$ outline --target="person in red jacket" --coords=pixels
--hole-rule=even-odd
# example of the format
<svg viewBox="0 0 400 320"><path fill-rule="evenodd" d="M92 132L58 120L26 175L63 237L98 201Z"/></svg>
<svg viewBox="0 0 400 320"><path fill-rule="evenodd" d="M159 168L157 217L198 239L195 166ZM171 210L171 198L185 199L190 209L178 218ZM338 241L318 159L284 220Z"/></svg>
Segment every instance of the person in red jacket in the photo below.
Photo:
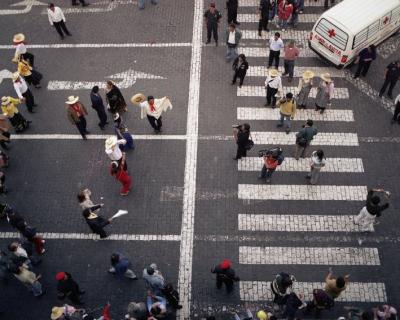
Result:
<svg viewBox="0 0 400 320"><path fill-rule="evenodd" d="M285 0L281 0L278 7L278 11L279 25L282 29L282 31L286 31L284 30L287 29L288 21L291 16L293 12L293 6L289 1Z"/></svg>
<svg viewBox="0 0 400 320"><path fill-rule="evenodd" d="M122 152L122 157L121 162L113 161L111 165L111 169L110 171L111 175L115 177L117 180L121 182L122 186L121 190L120 191L120 195L124 196L128 195L129 192L131 187L132 181L132 180L125 168L126 154Z"/></svg>
<svg viewBox="0 0 400 320"><path fill-rule="evenodd" d="M261 170L261 173L258 179L266 179L266 183L270 183L271 182L271 178L273 173L283 160L285 158L283 158L281 149L278 150L280 150L279 154L275 154L270 150L263 155L264 164Z"/></svg>

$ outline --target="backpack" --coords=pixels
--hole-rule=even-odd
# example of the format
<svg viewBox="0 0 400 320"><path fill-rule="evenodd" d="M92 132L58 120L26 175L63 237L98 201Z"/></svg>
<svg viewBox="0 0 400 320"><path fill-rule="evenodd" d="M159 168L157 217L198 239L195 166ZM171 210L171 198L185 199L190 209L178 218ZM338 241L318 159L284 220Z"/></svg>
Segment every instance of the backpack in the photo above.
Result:
<svg viewBox="0 0 400 320"><path fill-rule="evenodd" d="M324 290L320 289L314 289L313 291L313 295L316 306L321 309L331 309L334 305L334 299L325 292Z"/></svg>
<svg viewBox="0 0 400 320"><path fill-rule="evenodd" d="M293 282L290 275L286 273L282 272L278 274L277 274L274 281L273 282L271 287L274 293L280 295L285 295L287 290L287 288L291 286Z"/></svg>
<svg viewBox="0 0 400 320"><path fill-rule="evenodd" d="M268 150L268 153L272 155L272 157L278 161L278 165L281 165L284 160L284 157L282 148L278 147L275 147Z"/></svg>

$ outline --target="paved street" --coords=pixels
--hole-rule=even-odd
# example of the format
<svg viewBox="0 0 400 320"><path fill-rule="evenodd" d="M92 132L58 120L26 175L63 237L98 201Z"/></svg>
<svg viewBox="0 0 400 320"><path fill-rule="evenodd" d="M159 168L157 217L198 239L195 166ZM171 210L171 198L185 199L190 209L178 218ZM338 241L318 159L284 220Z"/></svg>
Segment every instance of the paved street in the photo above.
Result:
<svg viewBox="0 0 400 320"><path fill-rule="evenodd" d="M364 309L387 303L400 309L399 268L400 185L399 180L400 125L389 123L393 113L393 100L378 97L385 66L400 57L398 33L378 47L378 57L365 78L353 79L355 68L339 70L321 59L307 47L307 37L315 21L324 10L322 1L305 0L306 8L297 28L281 32L284 41L295 40L301 50L292 83L283 77L284 92L296 92L299 78L305 70L331 74L336 86L332 106L322 115L312 109L298 110L289 135L276 127L279 110L266 107L264 83L267 71L268 39L277 28L270 22L270 31L258 36L257 0L239 0L238 18L243 35L239 50L247 56L250 66L242 88L231 85L232 68L225 60L224 34L227 27L225 1L217 0L216 4L222 15L219 46L207 45L203 17L208 0L160 0L158 6L146 1L146 8L139 11L136 0L90 1L88 7L72 7L69 0L54 0L64 11L72 36L61 40L48 22L45 2L33 0L18 1L2 0L0 4L0 96L16 96L10 77L14 71L12 37L23 31L30 52L35 53L35 66L44 76L41 89L31 88L38 106L31 115L23 104L18 108L32 124L26 132L12 135L9 167L5 169L8 192L1 200L10 204L46 238L46 252L41 265L34 268L47 292L42 298L35 298L16 278L1 287L1 306L7 306L0 319L49 320L52 307L66 302L57 299L55 273L69 271L86 291L84 298L87 308L100 315L99 308L110 301L112 319L123 319L129 301L145 301L146 288L143 280L118 279L107 273L111 253L118 251L129 257L139 278L144 268L154 261L164 275L180 292L182 308L175 317L182 320L201 319L213 314L219 319L232 319L231 312L248 306L253 311L271 304L270 283L281 270L296 276L295 290L311 298L312 288L322 288L329 266L338 275L351 274L350 286L336 302L333 310L322 313L324 320L343 315L343 306L356 306ZM90 103L89 93L93 85L103 84L111 79L120 87L129 107L123 118L135 140L136 149L127 153L127 163L134 187L126 198L119 195L120 185L109 173L109 160L104 151L104 140L114 133L111 123L104 132L97 126L98 118ZM317 185L308 185L304 177L309 170L309 159L294 160L295 134L310 117L319 131L310 149L323 148L328 161ZM82 216L75 194L84 187L91 188L94 203L105 203L100 215L110 217L121 208L130 212L107 227L111 237L100 242L90 231ZM370 233L363 233L353 219L364 205L369 187L382 187L392 192L391 205ZM155 134L146 119L140 119L140 109L130 103L130 98L138 92L157 97L170 96L173 108L163 114L163 133ZM257 150L277 144L284 149L285 160L274 174L272 184L264 184L256 179L263 164ZM65 101L69 95L77 95L88 110L88 140L84 141L66 118ZM230 259L240 279L231 295L215 288L215 277L209 270L225 258ZM234 161L236 146L232 137L232 124L249 122L255 146L244 159ZM7 251L7 245L19 236L5 219L0 219L0 249ZM316 93L313 88L310 101L314 101ZM393 95L400 94L398 83Z"/></svg>

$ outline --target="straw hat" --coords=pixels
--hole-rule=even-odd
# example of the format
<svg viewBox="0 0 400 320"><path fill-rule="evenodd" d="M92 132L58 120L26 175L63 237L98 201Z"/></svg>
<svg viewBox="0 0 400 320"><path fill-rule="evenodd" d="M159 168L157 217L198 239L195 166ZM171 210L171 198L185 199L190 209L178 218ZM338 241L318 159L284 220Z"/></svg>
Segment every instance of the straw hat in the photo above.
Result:
<svg viewBox="0 0 400 320"><path fill-rule="evenodd" d="M141 103L146 100L146 97L141 93L137 93L139 94L135 94L131 99L131 102L135 105L137 105Z"/></svg>
<svg viewBox="0 0 400 320"><path fill-rule="evenodd" d="M332 81L331 79L331 75L328 73L324 73L320 75L321 79L327 82L331 82Z"/></svg>
<svg viewBox="0 0 400 320"><path fill-rule="evenodd" d="M21 33L17 33L19 34L15 34L13 38L13 42L15 43L19 43L24 41L25 39L25 35Z"/></svg>
<svg viewBox="0 0 400 320"><path fill-rule="evenodd" d="M7 105L11 102L11 98L8 96L3 96L2 98L2 102L1 104L6 106Z"/></svg>
<svg viewBox="0 0 400 320"><path fill-rule="evenodd" d="M270 77L276 77L280 75L279 71L277 69L273 68L274 69L269 69L268 72Z"/></svg>
<svg viewBox="0 0 400 320"><path fill-rule="evenodd" d="M69 96L66 102L65 103L70 105L74 104L79 100L79 96Z"/></svg>
<svg viewBox="0 0 400 320"><path fill-rule="evenodd" d="M14 72L12 75L12 80L15 81L19 78L20 74L19 76L19 72Z"/></svg>
<svg viewBox="0 0 400 320"><path fill-rule="evenodd" d="M10 60L15 63L18 63L19 62L19 58L15 56L15 57L12 58L14 59Z"/></svg>
<svg viewBox="0 0 400 320"><path fill-rule="evenodd" d="M258 311L256 315L259 320L268 320L268 316L265 312L261 310L262 311Z"/></svg>
<svg viewBox="0 0 400 320"><path fill-rule="evenodd" d="M60 318L63 315L64 311L64 307L53 307L52 310L51 314L51 318L52 320L56 320Z"/></svg>
<svg viewBox="0 0 400 320"><path fill-rule="evenodd" d="M117 143L117 138L116 136L112 136L112 137L107 138L105 142L105 149L108 150L115 146Z"/></svg>
<svg viewBox="0 0 400 320"><path fill-rule="evenodd" d="M303 79L312 79L314 76L315 75L314 72L310 71L311 70L306 70L303 74L303 76L302 74Z"/></svg>

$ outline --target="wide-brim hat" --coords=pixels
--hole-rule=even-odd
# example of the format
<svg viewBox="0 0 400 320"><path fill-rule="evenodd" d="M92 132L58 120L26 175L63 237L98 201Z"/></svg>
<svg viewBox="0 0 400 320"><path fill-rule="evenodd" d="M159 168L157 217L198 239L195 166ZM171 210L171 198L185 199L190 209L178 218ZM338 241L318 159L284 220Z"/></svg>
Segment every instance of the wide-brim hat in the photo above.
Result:
<svg viewBox="0 0 400 320"><path fill-rule="evenodd" d="M13 73L12 74L12 80L15 81L20 77L20 76L19 72L15 72Z"/></svg>
<svg viewBox="0 0 400 320"><path fill-rule="evenodd" d="M52 310L51 314L51 318L52 320L56 320L60 318L63 314L64 312L64 308L62 307L53 307Z"/></svg>
<svg viewBox="0 0 400 320"><path fill-rule="evenodd" d="M66 102L64 103L69 104L74 104L79 100L79 96L69 96Z"/></svg>
<svg viewBox="0 0 400 320"><path fill-rule="evenodd" d="M11 98L8 96L3 96L1 100L2 100L1 104L3 105L7 105L11 102Z"/></svg>
<svg viewBox="0 0 400 320"><path fill-rule="evenodd" d="M13 38L13 42L15 43L19 43L24 41L25 39L25 35L21 33L17 33L19 34L15 34Z"/></svg>
<svg viewBox="0 0 400 320"><path fill-rule="evenodd" d="M303 74L303 76L302 74L303 79L311 79L315 76L314 72L310 71L311 70L306 70Z"/></svg>
<svg viewBox="0 0 400 320"><path fill-rule="evenodd" d="M113 136L108 138L107 138L105 142L105 149L110 149L116 145L117 143L117 137Z"/></svg>
<svg viewBox="0 0 400 320"><path fill-rule="evenodd" d="M17 57L13 57L11 61L15 63L18 63L19 62L19 58Z"/></svg>
<svg viewBox="0 0 400 320"><path fill-rule="evenodd" d="M325 82L330 82L332 81L331 76L329 73L322 73L320 76L322 80L327 81Z"/></svg>
<svg viewBox="0 0 400 320"><path fill-rule="evenodd" d="M266 312L262 310L258 311L256 315L259 320L268 320L268 316Z"/></svg>
<svg viewBox="0 0 400 320"><path fill-rule="evenodd" d="M269 76L272 77L276 77L280 75L279 71L277 69L273 68L271 69L269 69L268 72Z"/></svg>
<svg viewBox="0 0 400 320"><path fill-rule="evenodd" d="M141 94L143 93L137 93L139 94L135 94L131 99L131 102L136 105L141 103L145 101L146 99L145 95Z"/></svg>

